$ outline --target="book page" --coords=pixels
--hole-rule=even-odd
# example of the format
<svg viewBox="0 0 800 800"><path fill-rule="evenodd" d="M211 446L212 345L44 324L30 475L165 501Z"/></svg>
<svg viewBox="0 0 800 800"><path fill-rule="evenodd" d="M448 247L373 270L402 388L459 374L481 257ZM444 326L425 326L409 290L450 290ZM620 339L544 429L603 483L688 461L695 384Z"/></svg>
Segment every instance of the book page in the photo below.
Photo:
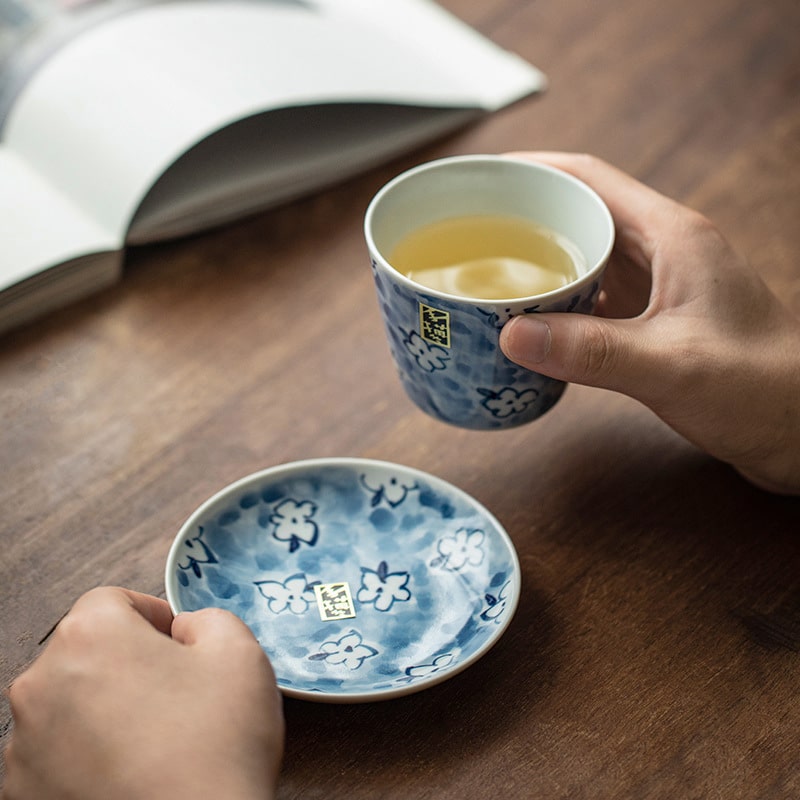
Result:
<svg viewBox="0 0 800 800"><path fill-rule="evenodd" d="M58 48L81 35L82 31L111 17L145 5L164 0L0 0L0 130L16 98L32 75Z"/></svg>
<svg viewBox="0 0 800 800"><path fill-rule="evenodd" d="M491 110L542 87L542 73L492 44L426 0L393 0L392 4L366 0L278 0L210 2L188 1L149 5L94 26L55 52L28 82L8 115L4 132L5 144L33 163L48 179L122 243L133 214L151 186L182 153L224 126L268 109L336 102L367 102Z"/></svg>
<svg viewBox="0 0 800 800"><path fill-rule="evenodd" d="M40 175L14 153L0 146L0 256L0 292L31 277L46 268L93 253L114 251L118 248L115 234L101 228L93 218L77 209L66 196L57 191Z"/></svg>

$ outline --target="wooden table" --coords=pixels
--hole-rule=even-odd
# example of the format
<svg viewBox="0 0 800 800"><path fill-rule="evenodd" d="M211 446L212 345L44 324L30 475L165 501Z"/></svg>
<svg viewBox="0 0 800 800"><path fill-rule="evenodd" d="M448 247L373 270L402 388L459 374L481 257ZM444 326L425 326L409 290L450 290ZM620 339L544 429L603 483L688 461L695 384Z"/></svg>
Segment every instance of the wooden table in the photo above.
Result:
<svg viewBox="0 0 800 800"><path fill-rule="evenodd" d="M361 232L365 204L388 178L417 162L449 154L537 148L592 151L713 218L791 307L800 313L800 4L795 0L445 0L444 5L500 44L517 51L548 73L551 88L458 134L321 194L190 240L130 250L123 284L0 339L0 604L0 677L5 686L39 652L48 634L76 597L97 584L120 584L162 596L164 559L177 528L200 502L233 479L269 465L314 456L365 456L400 462L437 474L470 492L500 517L516 544L524 573L521 606L507 633L487 656L455 679L409 698L352 707L287 701L288 746L279 793L280 799L427 798L800 798L800 500L764 494L686 443L637 402L609 393L572 385L559 405L540 421L512 432L483 434L452 429L422 415L402 393L384 341ZM0 706L0 736L6 737L12 724L6 700Z"/></svg>

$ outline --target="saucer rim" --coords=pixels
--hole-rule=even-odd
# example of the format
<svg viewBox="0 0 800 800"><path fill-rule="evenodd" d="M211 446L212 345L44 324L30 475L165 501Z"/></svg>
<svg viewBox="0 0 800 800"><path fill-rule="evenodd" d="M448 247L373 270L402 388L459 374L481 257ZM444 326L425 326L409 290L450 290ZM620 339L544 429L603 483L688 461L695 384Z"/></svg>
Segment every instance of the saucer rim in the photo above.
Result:
<svg viewBox="0 0 800 800"><path fill-rule="evenodd" d="M284 686L278 683L278 690L287 697L321 703L344 704L381 701L414 694L442 683L467 669L488 653L504 634L516 613L521 593L521 566L513 541L505 528L491 511L473 496L449 481L420 469L386 460L357 457L323 457L305 459L281 463L248 474L226 485L205 500L191 512L174 537L167 556L164 575L166 599L174 616L185 611L179 602L175 563L178 551L189 532L196 527L198 518L213 512L215 507L229 502L238 493L273 476L288 476L306 471L342 467L370 467L385 470L400 471L406 475L419 477L436 488L459 497L488 520L506 546L512 568L510 577L514 578L513 595L506 600L506 612L503 619L486 639L468 658L416 682L402 686L356 692L323 692Z"/></svg>

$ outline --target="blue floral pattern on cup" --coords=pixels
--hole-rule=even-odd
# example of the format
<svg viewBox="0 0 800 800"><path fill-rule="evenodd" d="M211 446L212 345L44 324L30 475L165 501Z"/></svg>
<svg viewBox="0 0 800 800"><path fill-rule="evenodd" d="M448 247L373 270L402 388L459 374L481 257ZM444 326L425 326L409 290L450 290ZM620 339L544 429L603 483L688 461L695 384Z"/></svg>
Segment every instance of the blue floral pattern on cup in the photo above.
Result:
<svg viewBox="0 0 800 800"><path fill-rule="evenodd" d="M408 352L415 360L418 366L425 372L431 373L437 370L445 370L450 359L448 352L444 347L426 342L416 331L408 333L401 329L403 336L403 342Z"/></svg>
<svg viewBox="0 0 800 800"><path fill-rule="evenodd" d="M425 688L459 672L486 652L507 627L519 597L519 565L510 539L495 518L475 500L439 478L398 465L362 459L320 459L265 470L228 487L198 509L185 524L174 541L167 564L167 595L174 612L212 606L227 608L246 622L271 658L281 690L292 696L335 702L352 702L390 697Z"/></svg>
<svg viewBox="0 0 800 800"><path fill-rule="evenodd" d="M373 258L372 269L379 304L392 356L405 391L419 408L440 420L462 427L484 430L506 428L524 424L542 415L556 403L567 385L524 368L507 359L499 350L499 330L513 315L549 311L573 311L590 314L596 304L601 282L595 281L546 305L514 306L504 305L476 307L419 291L396 280ZM426 339L420 309L434 309L446 317L450 336L438 340L435 333Z"/></svg>
<svg viewBox="0 0 800 800"><path fill-rule="evenodd" d="M479 387L476 389L484 398L480 403L496 418L503 419L515 414L520 414L535 401L539 393L536 389L527 389L521 392L511 387L504 387L498 391Z"/></svg>

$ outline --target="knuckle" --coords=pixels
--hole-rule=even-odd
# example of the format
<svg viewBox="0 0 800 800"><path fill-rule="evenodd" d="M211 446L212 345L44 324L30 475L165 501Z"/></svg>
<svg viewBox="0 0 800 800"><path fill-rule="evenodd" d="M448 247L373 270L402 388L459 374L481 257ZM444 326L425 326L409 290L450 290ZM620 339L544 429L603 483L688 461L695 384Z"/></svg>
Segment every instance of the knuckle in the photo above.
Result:
<svg viewBox="0 0 800 800"><path fill-rule="evenodd" d="M695 242L716 250L725 239L718 228L711 220L701 213L692 209L681 207L679 211L683 228L682 235Z"/></svg>
<svg viewBox="0 0 800 800"><path fill-rule="evenodd" d="M118 629L119 623L119 608L104 602L105 598L100 589L88 591L75 606L62 618L57 627L54 635L59 641L75 645L76 647L87 646L95 640L103 638L108 632Z"/></svg>
<svg viewBox="0 0 800 800"><path fill-rule="evenodd" d="M77 646L83 646L93 639L96 634L97 628L97 624L95 619L89 619L87 613L69 612L59 623L54 634L54 638L61 642L73 643ZM90 615L94 617L97 615Z"/></svg>
<svg viewBox="0 0 800 800"><path fill-rule="evenodd" d="M32 682L29 671L20 674L11 684L7 690L7 697L12 710L15 714L26 704L32 692Z"/></svg>
<svg viewBox="0 0 800 800"><path fill-rule="evenodd" d="M25 725L35 716L40 705L40 700L42 693L47 690L46 679L34 664L14 679L6 691L6 696L14 721L19 725Z"/></svg>
<svg viewBox="0 0 800 800"><path fill-rule="evenodd" d="M576 365L581 374L596 380L605 382L614 374L617 361L616 352L608 331L604 325L589 325L584 327L579 344L575 351L576 357Z"/></svg>
<svg viewBox="0 0 800 800"><path fill-rule="evenodd" d="M590 153L584 152L577 152L569 154L569 169L578 176L587 179L591 176L596 175L608 166L602 159Z"/></svg>
<svg viewBox="0 0 800 800"><path fill-rule="evenodd" d="M574 158L577 163L588 168L594 168L602 161L596 156L590 153L581 151L574 154Z"/></svg>

